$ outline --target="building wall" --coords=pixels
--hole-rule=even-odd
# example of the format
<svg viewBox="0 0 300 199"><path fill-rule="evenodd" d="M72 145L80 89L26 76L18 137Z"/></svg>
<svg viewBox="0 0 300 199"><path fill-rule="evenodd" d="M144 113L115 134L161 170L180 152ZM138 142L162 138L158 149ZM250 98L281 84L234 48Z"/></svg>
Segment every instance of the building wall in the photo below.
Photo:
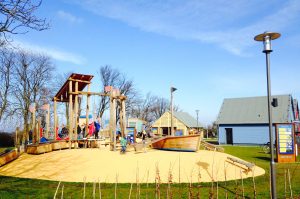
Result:
<svg viewBox="0 0 300 199"><path fill-rule="evenodd" d="M219 143L222 144L227 144L226 141L226 132L225 128L232 128L233 145L234 144L263 144L267 142L269 142L269 127L266 123L266 125L227 125L225 126L219 125L218 132L219 130ZM275 142L275 128L273 125L273 130L274 140Z"/></svg>
<svg viewBox="0 0 300 199"><path fill-rule="evenodd" d="M165 112L160 118L153 123L152 127L157 128L158 128L158 134L162 134L162 128L166 128L166 127L170 128L171 126L171 114L169 112ZM188 131L188 130L185 124L178 120L177 118L173 117L173 126L178 130L182 130L183 134L183 135L187 135Z"/></svg>
<svg viewBox="0 0 300 199"><path fill-rule="evenodd" d="M144 126L146 123L146 122L140 119L136 118L128 118L127 123L127 127L132 127L136 128L137 132L142 132L144 130Z"/></svg>

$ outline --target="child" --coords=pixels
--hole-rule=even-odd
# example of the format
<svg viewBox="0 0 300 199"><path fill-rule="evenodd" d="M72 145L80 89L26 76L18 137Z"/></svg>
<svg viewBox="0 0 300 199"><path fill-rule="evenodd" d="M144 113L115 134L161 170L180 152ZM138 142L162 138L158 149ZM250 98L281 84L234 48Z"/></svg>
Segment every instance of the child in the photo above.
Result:
<svg viewBox="0 0 300 199"><path fill-rule="evenodd" d="M121 153L125 153L126 151L127 141L125 137L126 136L122 137L121 138L120 143L122 148L121 151Z"/></svg>

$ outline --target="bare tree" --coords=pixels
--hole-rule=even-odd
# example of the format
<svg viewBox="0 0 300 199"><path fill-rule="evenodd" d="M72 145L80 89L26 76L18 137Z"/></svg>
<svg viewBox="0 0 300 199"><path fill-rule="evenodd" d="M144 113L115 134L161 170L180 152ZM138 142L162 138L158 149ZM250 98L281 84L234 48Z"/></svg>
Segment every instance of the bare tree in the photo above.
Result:
<svg viewBox="0 0 300 199"><path fill-rule="evenodd" d="M0 0L0 37L2 44L7 40L9 34L15 34L24 33L28 32L28 29L32 29L34 30L41 31L49 28L49 24L45 20L40 18L35 15L37 10L41 6L42 0L37 1L33 0Z"/></svg>
<svg viewBox="0 0 300 199"><path fill-rule="evenodd" d="M125 75L121 74L117 69L114 69L110 66L107 65L105 66L100 67L99 75L102 83L103 88L103 92L106 93L105 91L105 87L108 86L112 86L115 88L119 89L121 94L127 96L126 105L126 110L129 110L132 105L136 102L137 94L136 90L135 90L133 81L132 80L128 80ZM101 119L106 109L107 110L109 107L109 97L103 96L102 96L98 105L97 115L98 115Z"/></svg>
<svg viewBox="0 0 300 199"><path fill-rule="evenodd" d="M60 74L56 75L55 77L55 81L53 85L53 89L55 92L53 93L53 97L56 94L66 81L68 78L72 73L73 72L66 72L68 73ZM69 103L65 103L63 104L64 108L64 113L66 121L66 124L70 123L69 122ZM78 98L79 114L80 116L81 110L82 98Z"/></svg>
<svg viewBox="0 0 300 199"><path fill-rule="evenodd" d="M11 82L13 69L15 60L14 59L14 53L8 49L6 48L2 48L0 52L0 121L1 121L5 113L7 113L10 105L10 99L12 87Z"/></svg>
<svg viewBox="0 0 300 199"><path fill-rule="evenodd" d="M156 106L157 98L156 96L152 96L151 93L148 93L144 99L139 100L138 104L131 108L129 114L130 112L130 116L133 117L141 119L148 122L149 123L153 122L155 119L154 111Z"/></svg>
<svg viewBox="0 0 300 199"><path fill-rule="evenodd" d="M166 99L162 97L157 97L155 102L154 105L153 112L155 119L157 119L161 117L166 111L170 110L170 102Z"/></svg>
<svg viewBox="0 0 300 199"><path fill-rule="evenodd" d="M52 74L54 67L51 62L49 57L41 55L37 55L23 51L19 51L16 62L16 69L14 73L14 104L17 112L22 116L24 127L23 142L29 129L28 124L30 116L29 111L29 107L31 103L36 102L39 108L43 94L45 94L44 90L48 88L50 85Z"/></svg>
<svg viewBox="0 0 300 199"><path fill-rule="evenodd" d="M155 96L148 93L145 98L146 99L140 99L138 103L133 107L130 109L129 114L132 117L134 117L145 120L148 124L149 125L156 120L162 116L165 112L170 110L170 102L166 99L162 97ZM174 105L174 111L180 111L179 106Z"/></svg>

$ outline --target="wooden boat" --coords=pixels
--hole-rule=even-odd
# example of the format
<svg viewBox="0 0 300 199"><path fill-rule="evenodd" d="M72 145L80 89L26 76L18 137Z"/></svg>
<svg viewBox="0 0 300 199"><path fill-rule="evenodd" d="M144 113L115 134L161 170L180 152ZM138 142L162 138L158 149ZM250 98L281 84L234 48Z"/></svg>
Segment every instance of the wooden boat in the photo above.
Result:
<svg viewBox="0 0 300 199"><path fill-rule="evenodd" d="M191 135L187 136L167 136L159 139L152 142L152 148L157 149L163 150L178 151L194 152L199 150L201 138L200 135Z"/></svg>
<svg viewBox="0 0 300 199"><path fill-rule="evenodd" d="M46 143L32 144L27 146L26 152L29 154L40 154L48 152L51 152L52 150L52 144L48 142Z"/></svg>
<svg viewBox="0 0 300 199"><path fill-rule="evenodd" d="M19 157L19 153L18 153L17 149L13 149L13 150L6 152L0 154L0 167L18 158Z"/></svg>

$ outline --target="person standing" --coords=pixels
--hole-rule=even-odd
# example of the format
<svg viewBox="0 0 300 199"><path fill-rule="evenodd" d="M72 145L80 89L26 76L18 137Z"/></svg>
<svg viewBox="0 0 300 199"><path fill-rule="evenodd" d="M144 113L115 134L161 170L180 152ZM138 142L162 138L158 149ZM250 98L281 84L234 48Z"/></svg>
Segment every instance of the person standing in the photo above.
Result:
<svg viewBox="0 0 300 199"><path fill-rule="evenodd" d="M145 130L143 130L142 135L142 139L144 152L146 152L146 135L147 135Z"/></svg>
<svg viewBox="0 0 300 199"><path fill-rule="evenodd" d="M94 123L95 129L95 133L94 131L95 137L95 139L98 139L98 134L100 130L100 126L99 122L95 121Z"/></svg>
<svg viewBox="0 0 300 199"><path fill-rule="evenodd" d="M121 147L121 153L125 153L126 151L127 143L127 139L126 141L125 135L123 138L122 136L120 141Z"/></svg>

